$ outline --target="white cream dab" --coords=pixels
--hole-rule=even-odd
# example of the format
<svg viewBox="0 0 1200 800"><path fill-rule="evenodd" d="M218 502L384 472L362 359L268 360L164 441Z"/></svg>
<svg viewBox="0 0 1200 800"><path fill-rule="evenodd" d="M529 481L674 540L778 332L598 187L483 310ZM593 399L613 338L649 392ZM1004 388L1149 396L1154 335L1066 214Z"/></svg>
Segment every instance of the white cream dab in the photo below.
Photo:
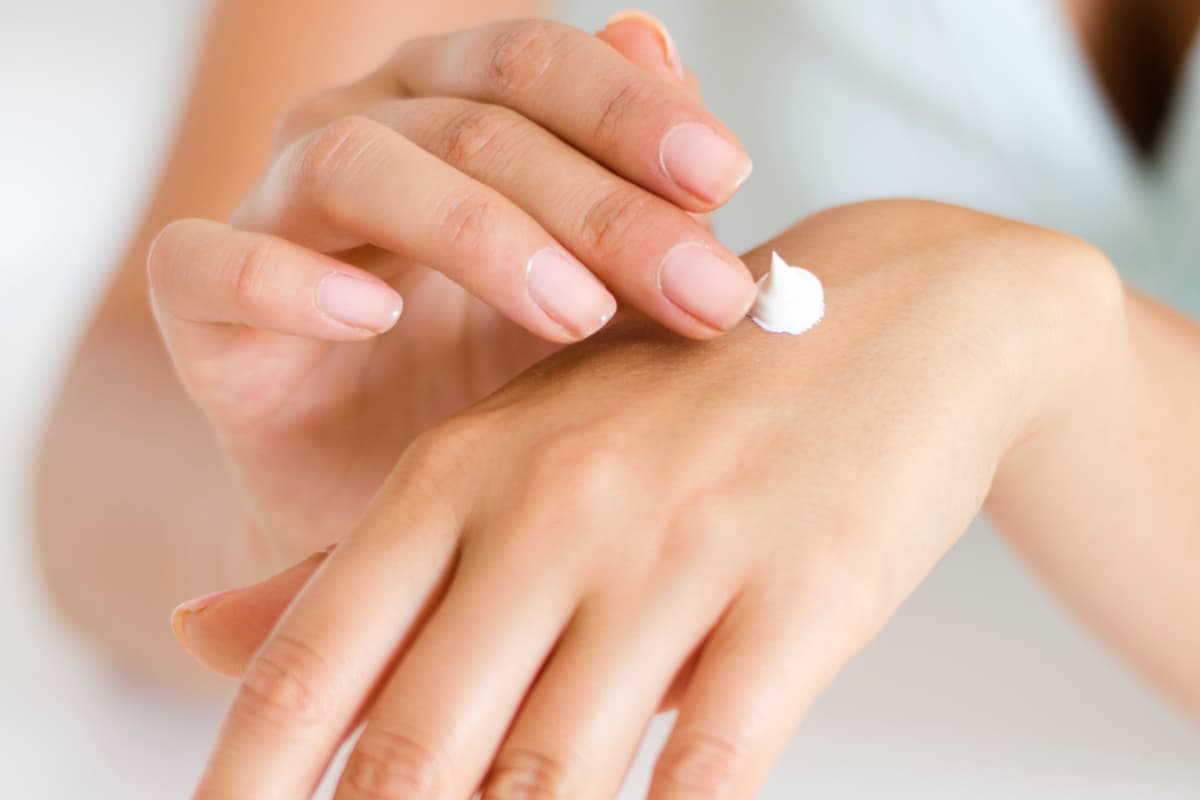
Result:
<svg viewBox="0 0 1200 800"><path fill-rule="evenodd" d="M756 301L750 311L750 317L760 328L773 333L801 334L809 330L822 320L824 313L824 294L821 282L814 274L802 268L788 265L778 254L773 252L770 271L758 281L759 292Z"/></svg>

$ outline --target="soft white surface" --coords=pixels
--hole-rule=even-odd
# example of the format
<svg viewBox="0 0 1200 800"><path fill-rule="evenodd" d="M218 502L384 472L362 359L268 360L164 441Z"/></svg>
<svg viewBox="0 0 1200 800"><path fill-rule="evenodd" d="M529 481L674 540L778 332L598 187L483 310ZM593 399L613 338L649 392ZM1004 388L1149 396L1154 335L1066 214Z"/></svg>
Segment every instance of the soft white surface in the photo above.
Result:
<svg viewBox="0 0 1200 800"><path fill-rule="evenodd" d="M1038 0L859 0L847 2L677 0L647 4L673 24L685 59L698 68L714 106L741 134L758 161L757 173L721 220L721 232L737 248L756 243L803 214L828 203L884 194L918 195L964 203L1070 230L1101 244L1139 284L1200 310L1195 211L1200 195L1200 123L1194 82L1175 125L1165 170L1146 170L1134 164L1045 3ZM0 789L4 797L154 799L187 796L221 712L114 676L56 630L37 593L22 499L41 410L105 271L117 258L159 161L203 6L202 0L15 3L0 3L0 96L6 99L0 130L0 275L0 360L5 378L0 400L0 613L6 657L0 660ZM1064 616L988 531L974 530L817 705L762 796L841 798L1194 798L1200 795L1200 738L1195 727L1161 703ZM617 4L588 2L570 16L596 28ZM631 785L641 785L649 759L641 758Z"/></svg>

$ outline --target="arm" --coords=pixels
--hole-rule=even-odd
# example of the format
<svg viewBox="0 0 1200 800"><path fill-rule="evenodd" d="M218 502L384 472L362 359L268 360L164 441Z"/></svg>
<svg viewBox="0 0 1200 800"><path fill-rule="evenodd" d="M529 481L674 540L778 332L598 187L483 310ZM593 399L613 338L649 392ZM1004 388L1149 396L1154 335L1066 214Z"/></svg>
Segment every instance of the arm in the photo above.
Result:
<svg viewBox="0 0 1200 800"><path fill-rule="evenodd" d="M321 566L251 660L218 659L243 680L197 797L301 792L347 731L367 723L341 779L344 797L409 797L418 785L441 796L467 796L482 783L485 795L609 796L656 705L677 700L681 711L657 766L653 798L749 797L816 694L924 577L991 495L995 511L1038 503L1012 475L1083 449L1092 459L1107 455L1090 441L1128 417L1119 407L1082 419L1077 412L1136 383L1123 290L1106 258L1072 238L937 204L890 200L830 210L804 221L768 246L813 268L826 284L827 319L804 337L770 336L747 323L713 343L687 343L645 326L621 326L540 364L487 400L422 437L405 454L360 526L331 555L315 557L275 581L194 609L180 624L193 644L209 623L280 587L294 591L300 573ZM1176 616L1197 618L1180 592ZM746 257L765 266L766 248ZM1161 499L1185 507L1184 493Z"/></svg>
<svg viewBox="0 0 1200 800"><path fill-rule="evenodd" d="M749 796L821 687L882 625L985 504L1013 531L1063 538L1046 551L1072 561L1051 580L1085 598L1114 594L1114 602L1082 604L1094 623L1120 633L1162 626L1137 640L1117 640L1186 697L1195 692L1188 636L1197 611L1187 578L1190 497L1171 438L1144 449L1145 427L1161 416L1186 426L1187 413L1146 401L1188 392L1165 381L1190 354L1152 333L1168 315L1140 316L1104 256L1070 237L951 207L912 201L884 201L837 208L811 217L746 259L762 267L770 248L812 265L825 283L829 314L802 337L769 336L748 323L708 344L688 343L634 320L539 364L475 407L421 436L405 453L358 528L338 546L257 587L185 607L175 621L196 653L243 679L197 797L306 791L346 732L366 723L341 780L345 797L402 797L421 787L442 796L530 794L574 797L585 786L604 797L616 784L653 709L677 701L680 715L658 762L652 798ZM1152 463L1181 484L1157 493L1118 473L1116 455ZM1143 504L1165 506L1161 541L1125 536ZM256 639L239 653L217 637L255 614ZM1094 502L1111 515L1122 500L1136 506L1107 529L1086 517ZM1130 594L1158 595L1149 606Z"/></svg>
<svg viewBox="0 0 1200 800"><path fill-rule="evenodd" d="M192 669L172 645L163 620L178 598L204 587L249 579L263 570L262 560L247 548L244 511L227 466L203 418L179 386L146 301L145 254L152 236L169 220L183 216L227 218L268 161L275 128L284 108L316 89L347 80L374 65L400 41L417 34L460 27L490 17L533 13L539 3L519 0L484 0L440 4L358 0L345 3L225 0L214 14L192 93L158 192L84 340L65 382L44 443L38 482L38 535L48 582L64 614L124 659L166 675Z"/></svg>
<svg viewBox="0 0 1200 800"><path fill-rule="evenodd" d="M1124 294L1122 324L1106 359L1075 390L1067 403L1001 464L987 510L1035 570L1086 621L1155 682L1194 713L1200 714L1200 325L1129 290Z"/></svg>
<svg viewBox="0 0 1200 800"><path fill-rule="evenodd" d="M1071 261L1079 263L1082 280L1071 291L1055 290L1065 308L1085 309L1075 319L1079 325L1099 328L1091 338L1102 342L1100 359L1058 392L1062 398L1000 462L985 508L1039 575L1081 616L1135 665L1193 712L1200 714L1200 579L1200 512L1196 479L1200 471L1200 326L1173 311L1120 286L1103 256L1078 243L1067 243ZM234 592L199 615L187 615L192 651L215 671L239 676L286 606L323 558L317 557L262 585ZM1071 373L1057 365L1044 377ZM931 207L916 206L915 213L926 215Z"/></svg>

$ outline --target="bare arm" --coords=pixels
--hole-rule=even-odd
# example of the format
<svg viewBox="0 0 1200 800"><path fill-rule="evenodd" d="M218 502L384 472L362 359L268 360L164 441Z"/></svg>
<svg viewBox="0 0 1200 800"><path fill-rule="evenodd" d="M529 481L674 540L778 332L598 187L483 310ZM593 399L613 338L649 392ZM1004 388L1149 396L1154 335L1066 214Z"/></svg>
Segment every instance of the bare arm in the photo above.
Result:
<svg viewBox="0 0 1200 800"><path fill-rule="evenodd" d="M988 504L990 512L1031 565L1081 616L1149 676L1196 714L1200 714L1200 326L1167 308L1127 292L1123 332L1104 366L1054 421L1005 460Z"/></svg>
<svg viewBox="0 0 1200 800"><path fill-rule="evenodd" d="M84 339L63 388L44 444L38 487L39 538L48 581L65 615L125 660L164 675L198 674L171 642L165 618L174 603L194 592L255 577L262 568L243 533L244 518L233 480L203 418L179 386L160 341L146 300L145 255L150 239L168 221L185 215L226 219L269 160L274 129L285 108L309 92L353 78L379 63L396 44L415 35L460 27L492 17L531 14L540 4L526 0L478 0L443 4L365 0L333 4L311 0L223 0L215 10L189 102L161 184L123 264Z"/></svg>
<svg viewBox="0 0 1200 800"><path fill-rule="evenodd" d="M921 256L919 264L940 263L921 248L922 237L943 237L956 247L947 252L979 272L998 256L1019 263L1016 301L992 291L974 296L962 304L980 303L981 314L1000 316L993 333L1024 340L1022 355L1002 360L996 378L1013 389L1019 405L1038 405L1033 427L1004 449L986 506L1037 572L1120 651L1188 707L1200 713L1200 511L1196 487L1200 465L1200 326L1122 287L1106 259L1081 242L1057 235L1035 234L1024 261L1011 253L1031 236L1026 228L1005 223L1013 236L998 236L989 222L979 236L977 215L927 203L887 201L829 211L800 224L807 238L778 240L822 264L849 261L849 268L894 264L894 257L875 252L890 241L883 233L909 232L917 244L901 244ZM322 559L318 556L275 579L224 598L220 603L181 614L193 652L216 670L239 676L285 607ZM1036 323L1021 323L1013 314L1037 295L1037 287L1055 268L1067 279L1051 279ZM997 396L992 388L963 410L973 429L985 424ZM721 360L724 347L746 347L745 343L696 352L699 363ZM751 334L732 334L722 342L736 342L748 335L760 354L767 345ZM941 485L930 513L945 505L951 489ZM880 233L868 241L851 234L867 227ZM955 301L948 301L937 313L954 312ZM677 354L659 355L666 367ZM960 470L971 462L959 457Z"/></svg>

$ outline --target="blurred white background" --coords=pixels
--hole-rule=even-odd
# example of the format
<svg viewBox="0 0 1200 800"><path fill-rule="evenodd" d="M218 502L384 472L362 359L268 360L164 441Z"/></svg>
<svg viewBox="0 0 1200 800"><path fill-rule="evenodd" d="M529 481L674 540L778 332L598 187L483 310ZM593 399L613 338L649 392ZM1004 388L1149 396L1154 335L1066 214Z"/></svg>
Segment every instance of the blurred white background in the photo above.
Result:
<svg viewBox="0 0 1200 800"><path fill-rule="evenodd" d="M116 673L59 627L38 592L26 498L30 463L46 404L107 272L116 263L161 163L202 24L205 3L195 0L126 0L104 3L0 1L0 280L0 577L0 796L16 798L162 798L187 796L223 710L219 700L181 697ZM882 798L1200 798L1200 732L1141 685L1060 611L989 531L978 525L910 601L879 640L857 660L819 702L775 774L763 797ZM649 763L644 757L635 771L634 787ZM581 15L593 23L607 15L588 10Z"/></svg>

